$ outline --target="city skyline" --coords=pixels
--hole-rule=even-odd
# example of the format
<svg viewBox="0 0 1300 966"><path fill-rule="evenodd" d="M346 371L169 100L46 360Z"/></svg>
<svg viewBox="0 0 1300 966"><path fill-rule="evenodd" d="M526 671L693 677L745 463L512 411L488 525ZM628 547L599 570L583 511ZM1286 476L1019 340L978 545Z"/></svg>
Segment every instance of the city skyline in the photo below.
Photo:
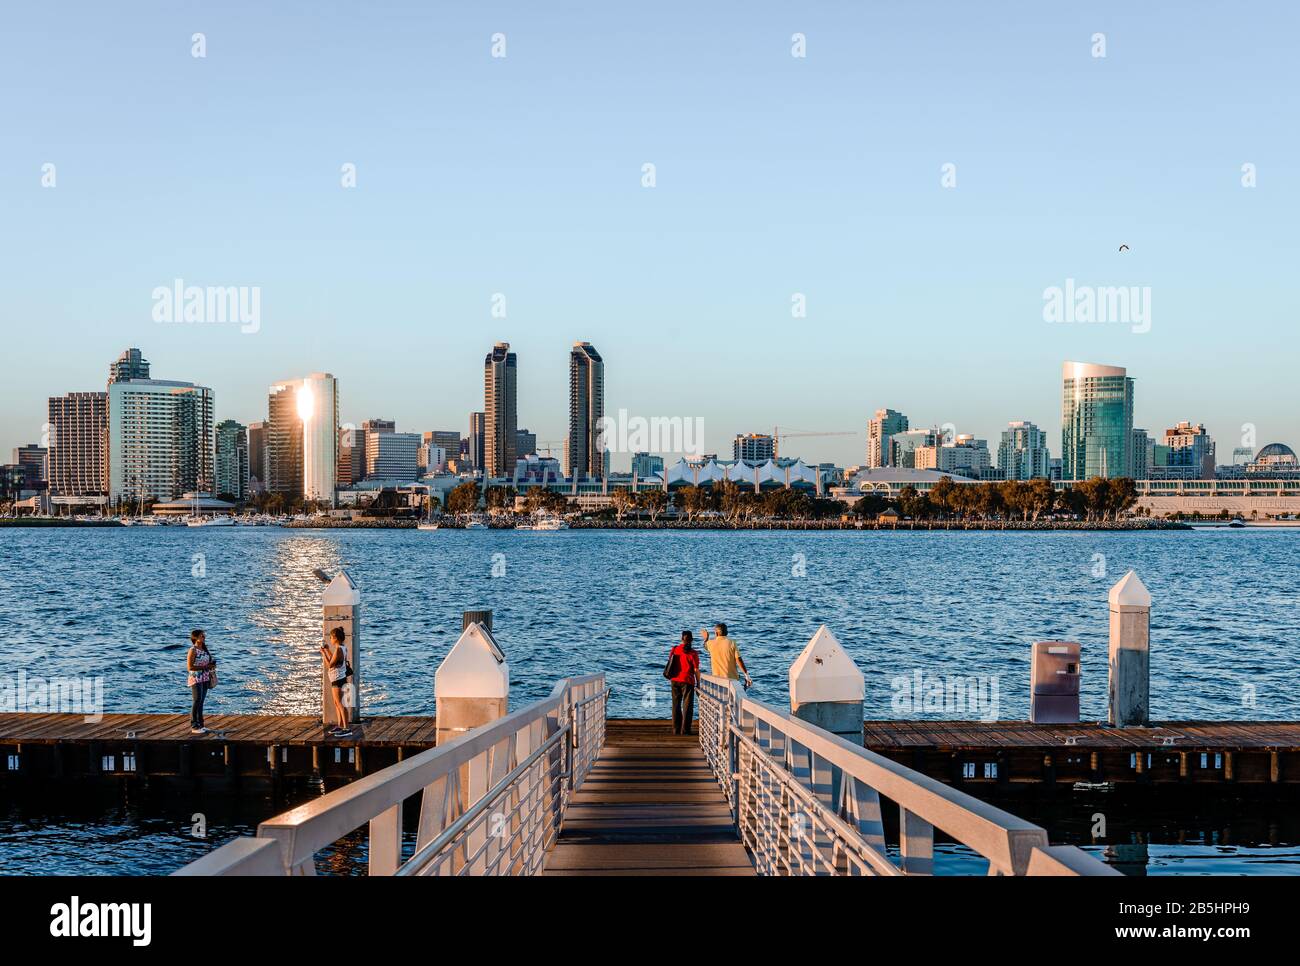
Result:
<svg viewBox="0 0 1300 966"><path fill-rule="evenodd" d="M1124 366L1142 385L1135 421L1153 432L1189 419L1204 424L1226 457L1248 422L1260 441L1300 439L1288 352L1295 300L1289 291L1298 193L1294 86L1285 82L1294 11L1270 7L1244 19L1226 4L1183 21L1110 3L1085 11L1028 10L1011 25L959 6L850 11L757 11L740 27L722 11L691 11L692 31L674 30L670 14L648 25L622 11L432 12L398 4L409 30L324 18L305 28L291 13L237 2L210 11L152 8L147 16L88 8L82 32L59 31L53 11L20 7L0 43L0 60L15 77L60 77L39 99L10 98L13 143L0 163L1 257L10 270L3 313L8 349L25 362L0 389L0 437L6 449L40 439L47 396L102 388L102 366L126 345L144 347L157 372L214 387L220 419L254 420L269 381L285 373L336 372L348 420L382 411L407 427L462 427L482 388L473 361L495 339L519 352L519 414L541 440L566 435L565 347L582 338L599 346L610 372L606 411L702 417L707 451L727 452L734 435L782 426L860 432L876 407L900 408L919 426L945 422L992 441L1011 419L1056 425L1060 390L1049 374L1066 358ZM1044 291L1079 285L1150 287L1150 327L1044 321ZM181 279L191 285L259 288L258 326L157 321L152 293ZM802 442L801 456L847 465L861 461L861 438ZM493 59L489 39L498 30L509 38L509 57ZM1111 38L1105 59L1089 53L1095 31ZM592 34L620 37L635 29L637 44L591 42ZM191 57L190 36L206 31L206 58ZM1244 76L1269 96L1243 96L1234 82ZM793 32L807 36L807 57L790 56ZM944 374L952 369L988 374L979 384ZM341 186L344 165L355 166L355 188ZM643 187L643 165L655 164L655 187ZM42 186L43 165L54 165L56 184ZM1212 37L1215 57L1193 56ZM923 350L937 372L917 371Z"/></svg>

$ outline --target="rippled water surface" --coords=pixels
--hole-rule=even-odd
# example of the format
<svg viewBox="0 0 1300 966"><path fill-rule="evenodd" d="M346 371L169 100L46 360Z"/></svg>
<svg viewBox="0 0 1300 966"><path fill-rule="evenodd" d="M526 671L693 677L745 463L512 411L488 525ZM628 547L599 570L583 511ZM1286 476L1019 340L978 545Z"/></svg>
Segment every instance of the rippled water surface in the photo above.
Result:
<svg viewBox="0 0 1300 966"><path fill-rule="evenodd" d="M0 530L0 674L103 676L106 712L180 712L189 709L183 662L189 629L202 626L222 667L221 686L208 698L210 712L316 713L319 709L320 585L311 570L348 568L363 592L362 669L365 714L433 714L433 671L457 637L462 609L490 607L511 667L514 706L544 695L561 676L603 668L613 688L612 715L667 716L661 667L680 630L725 620L755 676L755 697L779 704L788 699L786 669L820 623L828 624L867 674L867 717L897 717L890 680L913 672L998 677L1000 718L1027 717L1029 644L1037 638L1083 642L1083 718L1105 717L1107 590L1129 567L1137 570L1153 594L1151 708L1156 719L1294 719L1300 690L1300 532L1263 530L1124 533L631 532L622 531L513 532L138 528L102 530ZM0 871L13 871L22 840L119 837L123 869L146 869L155 819L146 809L113 807L63 824L44 812L0 814ZM1171 845L1173 858L1151 845L1152 872L1166 864L1223 862L1222 852L1208 844ZM1260 862L1296 863L1295 847L1264 840ZM1232 862L1256 861L1233 845Z"/></svg>

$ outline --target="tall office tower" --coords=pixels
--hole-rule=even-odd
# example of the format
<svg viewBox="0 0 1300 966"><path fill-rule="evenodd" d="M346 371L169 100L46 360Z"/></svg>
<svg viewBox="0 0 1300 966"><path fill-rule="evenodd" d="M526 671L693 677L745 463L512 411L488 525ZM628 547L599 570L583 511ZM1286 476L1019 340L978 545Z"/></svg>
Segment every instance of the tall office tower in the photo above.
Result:
<svg viewBox="0 0 1300 966"><path fill-rule="evenodd" d="M351 486L360 480L364 471L364 461L362 457L365 445L358 440L363 436L362 432L352 425L340 425L338 432L338 455L336 473L339 488Z"/></svg>
<svg viewBox="0 0 1300 966"><path fill-rule="evenodd" d="M525 428L516 431L516 454L517 458L522 458L526 455L531 454L535 454L537 450L537 435Z"/></svg>
<svg viewBox="0 0 1300 966"><path fill-rule="evenodd" d="M1031 421L1012 421L1002 433L998 450L997 463L1000 472L1006 480L1025 480L1050 476L1050 459L1046 433Z"/></svg>
<svg viewBox="0 0 1300 966"><path fill-rule="evenodd" d="M484 467L485 440L486 434L485 426L486 420L486 414L482 412L470 412L467 454L474 470L481 474Z"/></svg>
<svg viewBox="0 0 1300 966"><path fill-rule="evenodd" d="M249 467L250 489L254 480L264 488L266 480L265 473L266 458L265 449L265 422L261 421L248 423L247 429L249 460Z"/></svg>
<svg viewBox="0 0 1300 966"><path fill-rule="evenodd" d="M393 480L410 481L418 478L418 457L422 440L419 433L400 433L389 431L373 435L368 439L366 454L366 477L375 480Z"/></svg>
<svg viewBox="0 0 1300 966"><path fill-rule="evenodd" d="M309 500L334 504L337 490L338 430L338 382L331 374L318 372L303 379L297 390L297 405L303 428L303 496Z"/></svg>
<svg viewBox="0 0 1300 966"><path fill-rule="evenodd" d="M580 341L573 344L570 356L570 406L569 429L565 454L565 470L571 479L603 479L607 474L604 442L599 431L600 422L604 415L604 364L600 355L590 342Z"/></svg>
<svg viewBox="0 0 1300 966"><path fill-rule="evenodd" d="M873 468L893 465L891 438L895 434L906 432L910 427L906 416L891 409L878 409L868 425L866 460L866 467Z"/></svg>
<svg viewBox="0 0 1300 966"><path fill-rule="evenodd" d="M279 382L269 388L268 415L264 428L265 451L265 490L270 493L278 493L290 498L303 495L303 423L298 411L297 392L300 380Z"/></svg>
<svg viewBox="0 0 1300 966"><path fill-rule="evenodd" d="M1132 432L1132 478L1141 480L1149 479L1151 475L1151 468L1154 458L1154 441L1146 430L1142 428L1134 428Z"/></svg>
<svg viewBox="0 0 1300 966"><path fill-rule="evenodd" d="M353 442L356 448L353 454L353 461L358 480L364 479L368 474L368 467L370 463L369 453L375 437L384 434L392 433L396 431L395 421L382 419L363 420Z"/></svg>
<svg viewBox="0 0 1300 966"><path fill-rule="evenodd" d="M441 447L444 451L445 459L454 459L459 458L461 451L461 435L458 431L448 430L435 430L425 434L427 443Z"/></svg>
<svg viewBox="0 0 1300 966"><path fill-rule="evenodd" d="M923 447L938 447L942 444L943 436L936 429L920 429L899 431L888 435L889 462L884 465L906 468L916 468L916 451Z"/></svg>
<svg viewBox="0 0 1300 966"><path fill-rule="evenodd" d="M13 464L27 467L26 473L29 479L35 481L47 481L47 448L34 444L26 444L13 449Z"/></svg>
<svg viewBox="0 0 1300 966"><path fill-rule="evenodd" d="M109 501L174 500L189 492L212 493L214 486L214 400L211 388L179 381L136 379L111 383L108 394L109 427L108 432Z"/></svg>
<svg viewBox="0 0 1300 966"><path fill-rule="evenodd" d="M1134 396L1134 380L1127 377L1125 368L1066 361L1063 368L1062 441L1062 471L1064 480L1082 480L1099 476L1111 478L1130 476L1133 470L1132 443Z"/></svg>
<svg viewBox="0 0 1300 966"><path fill-rule="evenodd" d="M517 355L509 351L509 343L498 342L485 358L484 377L485 400L484 471L487 478L513 476L517 455L516 448L517 416Z"/></svg>
<svg viewBox="0 0 1300 966"><path fill-rule="evenodd" d="M664 468L664 461L662 457L643 452L633 453L631 464L631 472L639 479L647 479L663 472Z"/></svg>
<svg viewBox="0 0 1300 966"><path fill-rule="evenodd" d="M243 502L249 494L250 461L248 428L234 420L227 419L217 423L215 428L216 446L215 469L215 494L219 497L233 497L236 502Z"/></svg>
<svg viewBox="0 0 1300 966"><path fill-rule="evenodd" d="M1179 468L1179 473L1186 478L1197 479L1215 479L1215 444L1202 425L1184 421L1165 431L1165 444L1170 448L1169 466Z"/></svg>
<svg viewBox="0 0 1300 966"><path fill-rule="evenodd" d="M773 459L775 450L773 436L765 434L745 434L736 436L733 441L733 459L754 462L766 462Z"/></svg>
<svg viewBox="0 0 1300 966"><path fill-rule="evenodd" d="M141 350L134 348L129 348L122 353L119 358L110 364L108 384L136 379L148 380L150 376L150 363L143 358Z"/></svg>
<svg viewBox="0 0 1300 966"><path fill-rule="evenodd" d="M48 399L48 423L49 443L47 463L49 491L52 497L99 498L87 502L103 502L108 490L107 448L108 416L108 392L76 392Z"/></svg>

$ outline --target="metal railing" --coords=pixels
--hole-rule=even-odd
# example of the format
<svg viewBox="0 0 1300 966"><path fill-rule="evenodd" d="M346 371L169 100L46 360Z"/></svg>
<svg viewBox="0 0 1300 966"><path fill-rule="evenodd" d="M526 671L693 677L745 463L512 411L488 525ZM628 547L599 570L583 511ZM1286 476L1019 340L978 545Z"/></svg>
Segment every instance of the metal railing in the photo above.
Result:
<svg viewBox="0 0 1300 966"><path fill-rule="evenodd" d="M238 838L175 873L179 875L315 875L315 854L368 823L369 875L529 875L541 871L547 850L558 836L571 793L581 786L604 744L608 689L602 673L560 680L549 696L441 746L423 752L263 822L255 838ZM403 860L403 802L421 793L419 821L413 855Z"/></svg>
<svg viewBox="0 0 1300 966"><path fill-rule="evenodd" d="M1115 870L1074 846L1050 846L1044 829L770 706L746 697L737 682L704 674L699 685L699 739L706 758L727 799L740 837L761 875L933 875L935 828L988 860L988 875L1119 875ZM882 798L898 805L897 840L892 847L886 843Z"/></svg>

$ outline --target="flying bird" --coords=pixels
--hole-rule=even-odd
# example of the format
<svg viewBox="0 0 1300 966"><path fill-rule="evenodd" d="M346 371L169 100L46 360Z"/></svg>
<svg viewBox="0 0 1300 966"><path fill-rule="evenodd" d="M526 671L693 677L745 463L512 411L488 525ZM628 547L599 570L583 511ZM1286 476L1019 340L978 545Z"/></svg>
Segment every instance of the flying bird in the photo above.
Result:
<svg viewBox="0 0 1300 966"><path fill-rule="evenodd" d="M1126 244L1121 244L1118 251L1123 252L1129 250L1129 246Z"/></svg>

